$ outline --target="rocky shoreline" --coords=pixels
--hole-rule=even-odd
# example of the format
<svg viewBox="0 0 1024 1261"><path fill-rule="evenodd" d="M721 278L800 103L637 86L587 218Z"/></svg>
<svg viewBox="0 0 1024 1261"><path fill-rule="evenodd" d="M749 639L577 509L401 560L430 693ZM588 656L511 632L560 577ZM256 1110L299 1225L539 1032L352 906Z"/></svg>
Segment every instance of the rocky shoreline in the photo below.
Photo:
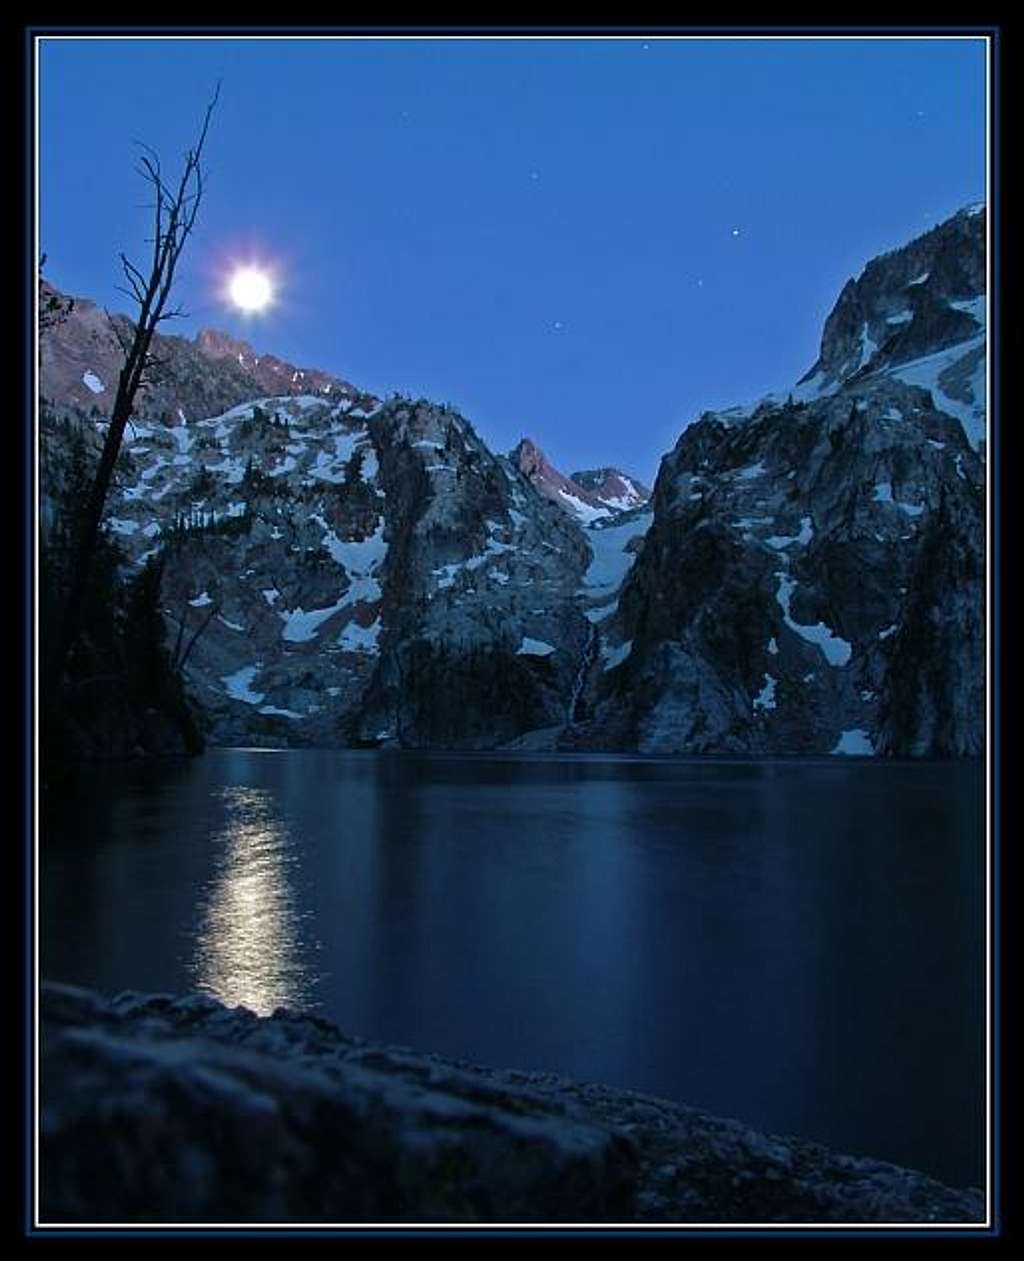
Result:
<svg viewBox="0 0 1024 1261"><path fill-rule="evenodd" d="M79 987L44 983L40 997L40 1224L517 1224L983 1224L986 1210L981 1191L949 1189L926 1175L879 1161L839 1154L811 1141L777 1137L665 1100L548 1074L492 1069L351 1037L317 1017L279 1010L267 1018L202 996L122 994L111 1000Z"/></svg>

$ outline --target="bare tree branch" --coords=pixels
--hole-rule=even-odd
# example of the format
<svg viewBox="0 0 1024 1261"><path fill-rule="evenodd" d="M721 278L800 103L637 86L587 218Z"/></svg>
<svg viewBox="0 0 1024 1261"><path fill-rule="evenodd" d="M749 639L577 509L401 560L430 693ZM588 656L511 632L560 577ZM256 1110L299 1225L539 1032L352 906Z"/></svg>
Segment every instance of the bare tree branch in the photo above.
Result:
<svg viewBox="0 0 1024 1261"><path fill-rule="evenodd" d="M139 310L132 334L123 332L107 312L109 322L125 356L106 437L95 478L82 515L71 588L62 622L60 643L53 662L52 684L60 684L72 648L80 633L84 601L114 467L140 385L160 367L149 349L158 324L182 314L179 308L166 308L180 257L195 224L203 193L202 153L220 91L219 81L204 115L197 143L188 150L177 187L172 191L165 180L158 154L143 143L137 172L152 185L155 192L153 254L148 277L122 253L120 257L124 275Z"/></svg>
<svg viewBox="0 0 1024 1261"><path fill-rule="evenodd" d="M130 350L131 340L112 314L105 308L105 314L112 331L121 349L126 358Z"/></svg>
<svg viewBox="0 0 1024 1261"><path fill-rule="evenodd" d="M179 673L183 670L196 643L207 628L215 615L219 612L222 606L218 599L214 604L206 618L195 631L191 638L175 668Z"/></svg>

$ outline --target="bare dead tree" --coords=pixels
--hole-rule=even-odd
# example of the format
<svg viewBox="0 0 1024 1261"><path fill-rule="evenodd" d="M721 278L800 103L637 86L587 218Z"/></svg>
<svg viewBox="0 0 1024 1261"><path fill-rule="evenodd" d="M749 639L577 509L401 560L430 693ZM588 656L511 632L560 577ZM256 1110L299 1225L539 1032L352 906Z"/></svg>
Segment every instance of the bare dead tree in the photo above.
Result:
<svg viewBox="0 0 1024 1261"><path fill-rule="evenodd" d="M175 659L172 664L172 668L178 673L182 673L194 647L214 618L220 611L222 605L218 599L214 604L205 618L195 630L180 657Z"/></svg>
<svg viewBox="0 0 1024 1261"><path fill-rule="evenodd" d="M183 599L181 616L175 619L179 625L175 644L170 661L170 668L177 674L181 674L194 647L222 607L222 603L219 599L214 602L209 612L192 634L183 651L182 647L188 616L188 601ZM167 610L171 617L175 616Z"/></svg>
<svg viewBox="0 0 1024 1261"><path fill-rule="evenodd" d="M150 344L159 323L185 314L180 308L168 305L179 259L195 224L203 192L202 153L220 88L219 83L206 110L197 142L187 153L177 185L166 181L158 155L145 144L137 171L155 191L153 249L147 275L122 252L120 257L126 285L119 288L138 304L138 317L133 328L111 321L125 356L105 442L91 489L80 519L72 578L50 680L59 684L81 629L83 610L104 509L115 464L139 388L155 366Z"/></svg>

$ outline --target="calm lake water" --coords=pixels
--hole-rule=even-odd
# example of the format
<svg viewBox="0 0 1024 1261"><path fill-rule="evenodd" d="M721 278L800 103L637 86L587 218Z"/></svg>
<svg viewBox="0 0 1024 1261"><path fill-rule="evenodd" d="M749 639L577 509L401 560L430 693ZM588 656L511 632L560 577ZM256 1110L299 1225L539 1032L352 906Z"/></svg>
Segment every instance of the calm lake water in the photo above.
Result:
<svg viewBox="0 0 1024 1261"><path fill-rule="evenodd" d="M975 764L677 761L618 758L215 749L202 758L90 775L89 790L45 805L39 912L43 977L114 991L202 991L265 1013L280 1005L314 1010L352 1033L500 1066L549 1070L664 1096L777 1133L796 1134L927 1171L953 1185L982 1185L984 1164L984 772Z"/></svg>

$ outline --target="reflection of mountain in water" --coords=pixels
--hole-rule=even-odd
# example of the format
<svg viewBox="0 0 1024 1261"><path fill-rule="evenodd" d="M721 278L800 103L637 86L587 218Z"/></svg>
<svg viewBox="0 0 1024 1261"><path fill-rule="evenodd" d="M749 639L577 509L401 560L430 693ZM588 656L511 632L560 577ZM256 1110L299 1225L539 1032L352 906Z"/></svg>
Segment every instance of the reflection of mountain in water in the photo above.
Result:
<svg viewBox="0 0 1024 1261"><path fill-rule="evenodd" d="M232 785L221 790L229 812L226 827L213 840L223 847L217 863L217 872L208 887L203 900L192 968L199 988L229 1005L242 1005L260 1014L269 1014L278 1006L311 1007L315 978L307 964L301 914L290 869L298 861L291 833L274 811L272 794L262 789Z"/></svg>

